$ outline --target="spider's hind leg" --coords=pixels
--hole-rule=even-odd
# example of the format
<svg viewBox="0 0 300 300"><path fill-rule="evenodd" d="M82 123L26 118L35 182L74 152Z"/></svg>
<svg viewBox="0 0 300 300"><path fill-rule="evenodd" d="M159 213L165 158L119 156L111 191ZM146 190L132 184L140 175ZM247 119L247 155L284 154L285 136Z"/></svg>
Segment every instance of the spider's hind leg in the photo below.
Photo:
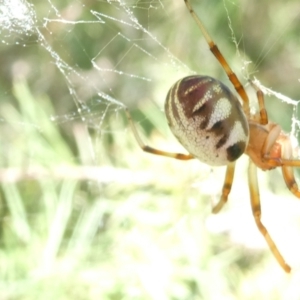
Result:
<svg viewBox="0 0 300 300"><path fill-rule="evenodd" d="M142 150L149 153L162 156L169 157L180 160L187 160L194 159L194 156L190 154L176 153L164 151L151 147L145 144L142 140L135 125L130 113L128 109L126 108L125 107L125 112L130 125L131 129L136 140Z"/></svg>
<svg viewBox="0 0 300 300"><path fill-rule="evenodd" d="M233 71L227 62L225 58L212 38L208 32L206 28L194 10L191 4L190 0L184 0L185 4L191 15L197 24L201 31L208 45L210 50L219 62L226 73L229 79L233 85L235 89L240 96L243 102L243 108L246 116L250 117L250 112L249 99L247 94L243 86L237 76Z"/></svg>

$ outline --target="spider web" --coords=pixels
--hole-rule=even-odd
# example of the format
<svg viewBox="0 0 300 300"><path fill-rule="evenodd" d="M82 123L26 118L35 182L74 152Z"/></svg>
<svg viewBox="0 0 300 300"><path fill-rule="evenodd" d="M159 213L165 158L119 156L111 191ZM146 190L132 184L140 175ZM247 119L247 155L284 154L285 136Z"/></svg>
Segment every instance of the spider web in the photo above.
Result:
<svg viewBox="0 0 300 300"><path fill-rule="evenodd" d="M146 99L152 99L155 92L151 86L153 81L163 78L163 83L175 80L170 76L171 72L177 73L176 77L191 71L161 41L148 27L154 23L151 19L157 12L160 17L168 15L161 1L150 3L122 1L102 1L93 8L80 1L70 1L62 4L51 0L36 4L23 1L4 1L1 5L1 25L2 47L4 52L19 47L18 51L23 52L20 56L13 59L7 67L11 73L12 82L25 80L35 93L49 93L51 98L61 99L53 101L57 112L48 116L55 124L83 122L89 127L104 133L105 129L103 123L107 115L116 114L126 106L134 106ZM32 126L43 130L37 120ZM39 53L34 56L29 54L31 49ZM155 71L154 66L159 66L159 72ZM68 46L72 49L69 53Z"/></svg>
<svg viewBox="0 0 300 300"><path fill-rule="evenodd" d="M195 35L198 28L191 22L184 28L179 28L170 34L163 32L162 28L175 27L178 20L178 12L184 13L182 3L171 4L167 1L101 1L94 7L81 1L69 1L62 3L49 0L38 3L17 0L11 1L5 0L0 7L0 20L3 52L18 48L22 54L11 59L7 68L13 82L21 79L27 81L34 93L49 93L51 98L60 98L54 101L56 112L48 116L53 122L62 123L83 122L100 132L105 132L104 120L108 114L116 114L126 106L134 108L148 101L156 101L159 107L163 106L165 91L176 79L193 72L178 56L183 56L189 64L191 58L211 56L202 40L200 31L197 35L194 49L184 49L183 45ZM228 27L227 36L231 37L236 47L236 57L233 64L239 64L238 69L241 75L247 79L253 75L257 76L262 64L274 49L280 48L279 41L286 31L289 23L281 26L281 37L270 37L266 44L267 50L263 49L250 73L248 66L249 58L239 51L241 42L246 52L248 46L243 31L237 34L242 38L236 37L229 9L238 8L239 13L244 5L224 1L222 11ZM292 116L288 117L293 125L284 127L296 137L298 128L297 101L278 92L272 92L272 82L268 87L260 86L265 92L278 98L293 108ZM200 60L201 73L221 73L219 65L210 57L207 63ZM28 54L31 49L38 52L34 58ZM41 129L38 120L33 126ZM163 20L161 24L156 24L157 20ZM296 86L298 78L294 78L294 82ZM202 42L202 49L197 45ZM187 35L186 39L179 35ZM194 71L199 68L193 66ZM264 76L259 74L260 79Z"/></svg>
<svg viewBox="0 0 300 300"><path fill-rule="evenodd" d="M1 60L0 103L2 159L1 181L6 182L16 182L30 178L38 179L49 176L46 168L51 168L51 175L57 179L85 179L97 182L97 191L101 191L102 185L120 182L125 186L133 182L138 185L150 184L158 175L149 176L144 169L135 176L127 172L129 168L139 169L136 158L126 153L126 161L116 162L116 157L122 157L126 147L137 147L131 133L127 131L128 125L124 115L124 108L129 107L137 124L144 127L145 134L150 136L153 131L166 135L170 138L162 110L166 93L171 85L181 77L194 73L206 74L221 79L231 86L223 71L209 50L199 30L185 8L183 1L162 0L148 1L129 0L99 1L73 0L66 1L52 0L1 0L0 5ZM266 94L266 102L270 118L281 125L294 139L296 145L300 126L298 111L299 88L300 44L298 37L299 24L297 0L288 2L275 1L268 7L246 1L193 1L193 5L232 67L245 82L250 78L257 78L257 82ZM215 174L209 175L212 170L203 168L203 178L208 175L208 179L199 184L204 194L214 194L216 177L220 183L224 177ZM57 135L49 124L54 124L69 146L57 142ZM173 180L164 175L158 178L163 186L173 185ZM29 231L23 223L18 235L29 240ZM162 144L166 150L173 150L174 140ZM45 147L37 146L33 139L42 134L40 141ZM153 158L145 155L149 167ZM192 171L199 176L197 165ZM154 166L161 168L160 159ZM154 134L154 141L161 142ZM116 170L115 165L125 168ZM82 166L79 171L74 165ZM100 171L92 167L102 167Z"/></svg>

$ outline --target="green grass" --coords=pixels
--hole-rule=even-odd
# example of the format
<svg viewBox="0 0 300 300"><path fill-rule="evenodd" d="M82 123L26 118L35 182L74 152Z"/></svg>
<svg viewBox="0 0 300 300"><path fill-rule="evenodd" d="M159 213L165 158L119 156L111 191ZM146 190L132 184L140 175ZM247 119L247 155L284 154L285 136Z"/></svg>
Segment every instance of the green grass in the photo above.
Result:
<svg viewBox="0 0 300 300"><path fill-rule="evenodd" d="M51 28L54 38L51 45L80 75L68 74L77 84L72 90L89 109L79 113L67 87L66 77L60 75L47 52L35 46L19 48L10 43L0 48L3 65L0 80L0 165L0 300L43 299L159 300L222 299L300 299L299 279L299 202L287 191L279 171L259 172L264 221L282 252L296 270L290 277L281 270L259 233L252 218L246 177L247 161L244 157L238 161L236 178L228 204L219 215L211 215L211 207L219 198L224 176L224 168L213 168L196 161L183 162L143 153L135 141L121 107L98 99L89 83L99 84L96 90L105 92L129 106L142 137L150 146L173 151L184 151L168 130L165 118L161 110L167 88L183 73L188 76L188 68L219 77L225 76L210 53L193 21L181 11L182 5L161 8L161 2L154 2L159 9L144 9L130 5L145 27L150 29L167 48L163 49L145 36L123 29L121 24L107 20L105 26L84 24L71 27L67 24ZM283 7L286 13L281 21L286 23L292 4L284 5L279 1L262 5L243 1L237 6L226 2L238 39L247 32L256 32L262 9L266 28L271 29ZM299 27L292 25L286 40L279 39L277 51L284 43L289 50L294 42L294 51L270 54L260 67L260 76L265 79L266 84L295 98L296 83L288 94L286 80L276 68L283 67L288 70L289 60L297 62L297 35ZM196 4L195 9L205 8L208 13L203 16L208 27L234 66L239 70L241 61L230 39L230 31L223 32L220 28L229 26L222 1L213 6ZM109 66L153 81L102 71L89 75L91 60L100 50L104 50L98 58ZM281 113L291 107L272 98L268 99L270 115L280 119L287 130L292 117ZM13 74L12 78L6 76L5 70L11 70L20 59L31 70L27 76L17 69L24 77ZM114 10L115 6L101 2L88 7L118 17L121 10ZM250 50L244 58L254 60L256 48L262 49L261 44L252 50L247 34L242 50ZM130 44L123 39L112 45L107 42L120 31L131 37ZM129 52L127 47L140 42L155 59L143 52ZM173 62L166 49L170 49L174 56L190 67L185 69L181 64ZM51 10L34 6L42 16ZM169 30L180 21L183 25L180 30ZM78 19L87 19L83 13Z"/></svg>
<svg viewBox="0 0 300 300"><path fill-rule="evenodd" d="M286 278L269 251L255 250L233 241L229 228L216 233L210 231L209 221L223 226L227 224L217 219L230 215L232 206L237 212L251 214L247 206L248 193L243 193L242 205L231 204L218 216L210 216L213 195L218 197L224 172L219 169L215 170L196 161L186 163L149 155L139 149L130 131L118 131L114 129L102 139L114 141L106 144L101 143L97 134L85 136L96 140L100 154L98 164L86 169L80 156L73 154L57 124L45 116L45 107L51 112L51 103L47 97L34 98L25 82L17 82L13 90L21 110L5 107L3 111L11 111L10 123L5 121L4 125L13 127L15 146L10 147L9 156L16 158L2 170L1 205L1 230L0 289L1 299L212 299L216 297L224 299L281 299L276 296ZM176 146L176 141L169 136L165 140L158 134L153 133L148 142L162 148ZM105 128L125 128L124 119L112 116L105 122ZM266 291L259 289L260 284L264 286L271 273L275 279L281 278L281 285L270 288ZM43 117L43 127L29 126L24 137L24 125L36 124L36 116ZM164 118L156 118L156 126L163 125ZM7 141L11 132L0 138ZM88 145L81 145L82 149L88 151ZM241 196L233 193L233 201ZM256 230L253 221L249 226ZM20 177L8 177L16 173ZM246 180L243 175L238 181ZM245 168L242 161L239 168ZM76 126L86 126L80 122ZM250 283L254 288L248 290ZM239 221L233 221L236 227ZM22 167L17 163L23 162Z"/></svg>

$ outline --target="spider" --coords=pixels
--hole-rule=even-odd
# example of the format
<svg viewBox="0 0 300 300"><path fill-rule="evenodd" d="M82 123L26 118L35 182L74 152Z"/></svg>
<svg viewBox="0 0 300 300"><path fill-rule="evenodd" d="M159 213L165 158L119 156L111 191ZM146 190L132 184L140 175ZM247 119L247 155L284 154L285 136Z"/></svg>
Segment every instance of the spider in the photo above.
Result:
<svg viewBox="0 0 300 300"><path fill-rule="evenodd" d="M195 75L182 78L171 87L167 95L165 105L165 112L169 126L173 134L188 152L188 154L165 152L151 147L145 144L140 137L128 109L125 110L134 136L142 150L150 153L182 160L198 159L202 162L212 166L227 166L226 173L220 200L213 209L213 213L218 213L226 202L230 193L234 177L235 165L236 160L244 153L249 156L248 181L252 211L258 229L265 239L271 251L280 265L286 272L290 272L291 268L285 261L267 230L261 221L261 210L257 172L257 167L265 171L281 167L284 180L291 193L300 199L300 191L295 180L292 167L300 167L300 160L293 159L291 139L284 133L279 125L268 120L267 112L265 106L263 93L254 83L250 82L256 93L259 111L255 113L250 112L249 99L244 87L234 73L194 10L189 0L184 0L186 7L200 29L211 51L221 65L241 99L241 101L221 82L209 76Z"/></svg>

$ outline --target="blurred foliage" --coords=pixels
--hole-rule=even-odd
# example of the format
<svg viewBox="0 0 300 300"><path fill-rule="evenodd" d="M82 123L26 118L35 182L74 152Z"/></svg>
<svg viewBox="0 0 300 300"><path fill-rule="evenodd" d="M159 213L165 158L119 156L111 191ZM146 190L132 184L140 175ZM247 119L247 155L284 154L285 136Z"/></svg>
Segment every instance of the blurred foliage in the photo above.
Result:
<svg viewBox="0 0 300 300"><path fill-rule="evenodd" d="M224 169L214 169L194 161L184 163L142 153L128 128L121 106L101 98L97 92L104 92L129 107L145 140L157 148L184 151L170 134L161 110L166 92L176 79L194 72L210 75L228 81L223 71L209 50L197 27L181 1L72 1L32 1L38 28L61 61L56 61L38 38L38 30L28 37L12 32L0 46L0 131L0 176L1 182L0 207L0 299L117 299L300 299L299 272L286 276L265 246L252 219L249 206L245 159L241 160L230 203L219 216L210 216L211 202L219 198L224 174ZM264 84L294 99L299 98L299 20L300 1L193 1L193 5L234 70L244 79L244 62L251 61L248 71ZM300 233L299 203L289 194L278 171L259 176L266 215L278 214L271 234L277 236L278 246L295 261L300 245L294 245ZM289 131L294 107L273 98L266 97L269 115ZM144 30L138 30L119 21L127 19L121 3L132 11ZM45 21L59 18L52 7L58 10L60 18L81 23ZM63 74L58 70L64 60L72 68ZM102 22L97 22L91 11L101 13ZM239 47L233 43L230 25ZM292 227L287 227L285 219L291 219ZM286 228L293 228L294 232L286 235ZM86 109L80 112L77 104L82 104ZM100 69L92 68L94 61Z"/></svg>

